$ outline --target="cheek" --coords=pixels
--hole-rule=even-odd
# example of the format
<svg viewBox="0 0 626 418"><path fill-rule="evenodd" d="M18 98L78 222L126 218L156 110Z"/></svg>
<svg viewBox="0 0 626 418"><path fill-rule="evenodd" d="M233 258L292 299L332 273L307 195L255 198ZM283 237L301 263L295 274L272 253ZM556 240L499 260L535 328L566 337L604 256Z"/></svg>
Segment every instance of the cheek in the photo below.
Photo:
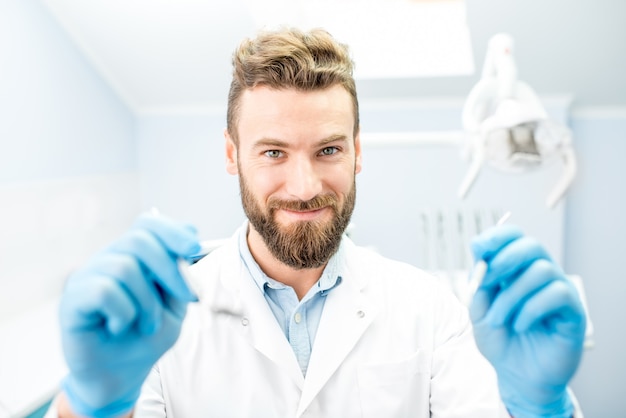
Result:
<svg viewBox="0 0 626 418"><path fill-rule="evenodd" d="M354 167L343 169L333 175L328 176L327 184L334 192L340 196L345 197L351 190L353 186L355 178Z"/></svg>
<svg viewBox="0 0 626 418"><path fill-rule="evenodd" d="M274 193L279 189L281 183L280 178L273 170L263 169L252 169L250 170L245 170L244 176L249 187L252 193L258 201L263 203L267 201L268 197Z"/></svg>

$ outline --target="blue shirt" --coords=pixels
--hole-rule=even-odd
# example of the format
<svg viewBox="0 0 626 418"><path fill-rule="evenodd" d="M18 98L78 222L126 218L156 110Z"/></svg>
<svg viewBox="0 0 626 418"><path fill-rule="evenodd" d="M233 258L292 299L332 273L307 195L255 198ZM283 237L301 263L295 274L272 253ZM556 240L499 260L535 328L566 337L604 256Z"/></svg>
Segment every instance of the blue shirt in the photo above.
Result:
<svg viewBox="0 0 626 418"><path fill-rule="evenodd" d="M247 243L247 234L248 228L241 228L239 239L239 248L241 259L252 277L264 296L294 352L303 374L306 375L308 365L315 336L318 328L327 294L342 282L338 270L338 255L339 251L332 256L319 279L302 299L298 300L295 290L291 287L283 284L267 276L261 269L253 257Z"/></svg>

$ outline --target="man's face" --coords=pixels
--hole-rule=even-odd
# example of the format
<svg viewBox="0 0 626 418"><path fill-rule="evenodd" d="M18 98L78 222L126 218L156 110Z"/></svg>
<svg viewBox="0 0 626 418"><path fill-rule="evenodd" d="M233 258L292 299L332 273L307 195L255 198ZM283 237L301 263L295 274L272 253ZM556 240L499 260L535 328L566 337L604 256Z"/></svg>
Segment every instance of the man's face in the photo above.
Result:
<svg viewBox="0 0 626 418"><path fill-rule="evenodd" d="M351 96L339 85L321 91L303 92L290 89L274 90L260 86L245 92L241 98L238 128L239 146L227 139L227 169L232 174L239 174L243 208L251 223L251 233L259 234L268 249L282 263L297 269L314 268L324 265L336 250L353 211L355 199L355 175L361 168L360 141L353 137L354 117Z"/></svg>

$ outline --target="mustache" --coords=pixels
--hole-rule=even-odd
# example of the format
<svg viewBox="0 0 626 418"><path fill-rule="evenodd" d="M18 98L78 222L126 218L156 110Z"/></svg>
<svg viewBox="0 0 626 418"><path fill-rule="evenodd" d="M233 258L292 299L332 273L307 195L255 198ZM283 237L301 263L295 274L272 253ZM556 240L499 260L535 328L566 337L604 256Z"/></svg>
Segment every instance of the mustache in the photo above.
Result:
<svg viewBox="0 0 626 418"><path fill-rule="evenodd" d="M338 204L338 199L336 195L332 194L325 194L323 195L318 195L311 199L306 201L300 200L284 200L273 197L268 200L268 208L271 212L280 209L295 211L309 211L321 209L326 207L330 207L337 212Z"/></svg>

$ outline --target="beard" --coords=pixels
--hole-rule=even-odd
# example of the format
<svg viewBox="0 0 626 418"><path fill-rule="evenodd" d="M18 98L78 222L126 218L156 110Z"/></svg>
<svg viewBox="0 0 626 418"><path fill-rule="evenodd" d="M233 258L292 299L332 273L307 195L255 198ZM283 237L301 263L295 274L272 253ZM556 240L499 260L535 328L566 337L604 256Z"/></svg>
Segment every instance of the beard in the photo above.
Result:
<svg viewBox="0 0 626 418"><path fill-rule="evenodd" d="M266 210L262 208L255 198L240 170L240 187L243 209L250 222L261 237L273 256L283 263L295 269L306 269L317 268L325 265L338 248L343 234L348 225L354 209L356 194L356 186L354 180L351 188L341 206L336 194L325 194L319 195L308 201L294 200L283 200L272 197L268 199ZM282 209L297 211L306 211L319 209L328 207L333 211L332 219L325 221L298 221L286 226L280 225L276 219L275 214L277 210Z"/></svg>

